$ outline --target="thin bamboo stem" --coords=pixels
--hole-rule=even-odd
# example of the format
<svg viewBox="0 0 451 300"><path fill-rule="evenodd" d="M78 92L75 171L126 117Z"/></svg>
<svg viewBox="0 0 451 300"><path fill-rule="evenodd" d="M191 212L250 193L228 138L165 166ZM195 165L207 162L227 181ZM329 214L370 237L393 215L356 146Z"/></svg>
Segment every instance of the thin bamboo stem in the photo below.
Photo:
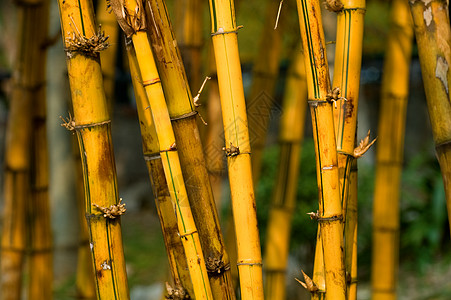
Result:
<svg viewBox="0 0 451 300"><path fill-rule="evenodd" d="M91 259L89 240L89 233L88 226L85 215L86 208L84 190L84 182L82 164L79 147L78 147L76 138L74 135L73 144L73 152L76 170L76 194L78 209L78 215L80 227L79 235L78 239L79 243L77 255L76 284L75 282L77 296L81 299L96 299L96 292L95 277Z"/></svg>
<svg viewBox="0 0 451 300"><path fill-rule="evenodd" d="M344 263L343 218L339 179L336 142L334 128L333 106L331 96L331 89L326 54L319 2L307 0L299 0L297 2L306 66L307 82L310 108L312 117L313 132L317 165L317 176L319 195L319 212L314 218L318 220L320 228L319 234L321 239L324 256L324 261L326 297L332 299L346 299L345 267Z"/></svg>
<svg viewBox="0 0 451 300"><path fill-rule="evenodd" d="M127 45L127 53L132 79L141 131L144 158L148 169L153 192L155 196L155 202L161 226L168 257L172 277L174 281L174 287L168 293L172 293L173 297L177 292L182 299L190 298L190 295L194 296L193 288L190 279L184 248L178 232L177 219L173 209L170 194L164 173L163 165L161 160L159 144L157 135L153 121L148 99L144 88L139 70L135 52L131 44Z"/></svg>
<svg viewBox="0 0 451 300"><path fill-rule="evenodd" d="M23 265L27 241L28 226L26 221L29 206L35 203L38 198L35 187L46 184L46 178L36 175L35 170L45 175L46 170L37 170L31 151L33 136L32 130L35 104L39 98L44 101L45 58L45 45L48 25L46 21L49 7L47 1L23 1L18 3L18 15L19 19L18 40L17 58L14 68L14 85L6 135L4 187L4 216L2 229L0 270L1 274L1 295L4 300L21 299ZM44 291L51 290L50 281L43 286ZM36 284L36 273L32 273L32 287ZM42 221L48 225L48 215L43 215ZM31 263L35 268L37 272L39 268L35 259ZM35 185L31 186L32 173ZM34 295L34 288L29 295ZM43 133L41 126L39 134ZM43 197L44 204L47 199ZM40 155L45 152L35 153ZM43 112L41 106L39 112ZM39 231L44 228L35 229Z"/></svg>
<svg viewBox="0 0 451 300"><path fill-rule="evenodd" d="M78 138L83 168L85 193L86 215L90 238L90 246L96 281L97 299L129 299L129 295L122 241L120 218L125 209L119 200L117 189L117 181L111 137L111 130L107 104L104 91L98 52L105 47L105 40L101 33L96 32L92 3L86 0L60 0L59 5L64 45L68 55L67 62L74 114L74 118L66 122L65 126L69 129L75 130Z"/></svg>
<svg viewBox="0 0 451 300"><path fill-rule="evenodd" d="M404 147L405 124L409 83L409 74L412 46L413 30L409 8L407 0L397 0L392 2L391 15L391 29L389 33L383 72L381 103L378 131L378 144L376 158L376 167L375 190L373 208L373 241L372 264L372 299L396 299L398 261L399 251L399 187L401 177Z"/></svg>
<svg viewBox="0 0 451 300"><path fill-rule="evenodd" d="M269 217L267 239L265 250L265 271L266 275L265 290L266 299L282 300L286 298L286 271L288 259L292 217L296 204L296 194L301 146L303 138L306 108L305 100L307 95L307 91L305 73L305 66L302 51L297 50L293 60L287 77L286 90L283 101L283 114L280 121L280 133L279 141L281 152L279 163L279 169L276 181L276 186L273 192L272 202Z"/></svg>
<svg viewBox="0 0 451 300"><path fill-rule="evenodd" d="M451 60L451 53L449 47L451 39L449 15L448 12L449 5L447 1L419 1L415 0L410 2L414 25L415 34L418 45L418 50L428 106L429 114L432 126L432 131L436 147L436 151L441 170L445 188L450 226L451 227L451 147L451 116L450 96L449 89L451 78L449 67Z"/></svg>
<svg viewBox="0 0 451 300"><path fill-rule="evenodd" d="M249 135L252 151L252 170L254 186L258 183L261 166L262 154L265 146L268 126L275 103L274 94L277 79L279 72L279 64L282 47L281 30L273 28L275 23L280 0L270 0L267 5L263 28L260 40L258 53L254 62L252 74L252 84L247 105L249 128Z"/></svg>
<svg viewBox="0 0 451 300"><path fill-rule="evenodd" d="M104 31L106 36L109 36L109 48L100 53L101 66L104 84L105 95L107 100L110 116L112 116L113 112L115 89L116 64L118 44L119 45L118 39L119 35L119 28L114 14L109 12L108 4L106 0L98 1L96 15L98 24L101 26Z"/></svg>
<svg viewBox="0 0 451 300"><path fill-rule="evenodd" d="M201 73L202 75L201 66L203 40L202 33L202 1L198 0L182 0L177 2L175 9L176 11L175 34L184 64L187 71L187 78L191 88L191 92L196 93L202 82Z"/></svg>
<svg viewBox="0 0 451 300"><path fill-rule="evenodd" d="M341 197L343 205L343 216L345 220L345 248L347 283L347 300L356 299L356 288L350 293L350 286L357 281L356 266L352 266L357 256L353 251L356 242L357 216L357 195L350 192L357 192L350 184L351 169L355 164L354 149L356 141L358 101L359 91L364 21L365 7L365 0L349 0L341 2L343 7L335 8L337 14L337 25L334 72L332 85L334 89L338 88L340 93L334 108L335 136L336 136ZM348 216L348 209L352 210ZM349 203L352 199L353 203Z"/></svg>
<svg viewBox="0 0 451 300"><path fill-rule="evenodd" d="M225 149L227 157L232 206L237 244L238 266L242 299L263 299L262 264L259 235L258 231L255 200L252 177L252 171L250 155L250 146L248 126L237 40L237 30L233 0L222 1L210 0L211 25L211 30L216 62L222 110L225 139Z"/></svg>
<svg viewBox="0 0 451 300"><path fill-rule="evenodd" d="M47 141L46 110L46 92L44 87L46 68L46 53L47 47L45 43L47 36L49 21L50 5L50 1L43 1L39 19L38 22L42 31L35 47L38 48L42 56L38 60L33 62L36 71L41 78L41 82L42 86L34 93L35 97L34 101L33 132L32 141L31 196L29 208L29 218L27 223L30 240L29 271L30 279L28 285L28 299L53 299L53 268L48 266L53 266L53 253L52 248L53 242L50 215L49 190L49 162Z"/></svg>
<svg viewBox="0 0 451 300"><path fill-rule="evenodd" d="M198 128L196 122L196 102L192 99L183 64L168 15L165 2L161 0L149 0L146 7L149 11L147 22L152 48L155 54L156 63L159 70L174 131L180 156L182 171L185 177L189 201L198 230L203 251L207 265L207 269L213 296L218 299L235 299L234 291L231 278L229 257L226 251L221 231L217 212L203 153L203 149Z"/></svg>

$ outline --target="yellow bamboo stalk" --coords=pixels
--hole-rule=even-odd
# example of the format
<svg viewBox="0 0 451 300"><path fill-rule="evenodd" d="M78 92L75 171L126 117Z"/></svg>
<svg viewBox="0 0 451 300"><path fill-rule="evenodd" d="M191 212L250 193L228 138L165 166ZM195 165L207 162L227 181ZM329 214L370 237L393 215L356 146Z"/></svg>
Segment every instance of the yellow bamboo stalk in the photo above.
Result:
<svg viewBox="0 0 451 300"><path fill-rule="evenodd" d="M76 289L77 297L84 299L96 299L96 294L95 277L91 259L89 240L89 234L88 225L86 221L85 212L86 208L84 190L84 182L82 164L79 147L78 147L76 138L74 135L73 146L73 151L76 169L76 196L78 208L78 215L80 227L79 228L79 238L78 236L79 243L77 257L76 282Z"/></svg>
<svg viewBox="0 0 451 300"><path fill-rule="evenodd" d="M30 240L29 268L28 299L53 299L53 277L52 232L50 218L49 191L49 163L47 141L46 110L46 92L44 86L45 82L46 62L46 54L47 46L45 42L47 38L50 2L44 0L40 9L38 22L41 31L37 43L34 47L38 48L42 56L36 61L32 62L37 73L36 77L41 79L40 87L35 91L33 123L32 149L31 196L29 218L27 223Z"/></svg>
<svg viewBox="0 0 451 300"><path fill-rule="evenodd" d="M263 299L262 265L260 243L257 223L255 198L253 186L250 153L250 145L247 119L238 48L234 4L231 0L226 1L210 0L211 25L211 30L216 62L225 136L225 151L227 156L229 180L231 193L232 206L237 244L238 266L242 299Z"/></svg>
<svg viewBox="0 0 451 300"><path fill-rule="evenodd" d="M100 55L102 72L104 84L104 88L110 115L112 117L114 100L116 62L118 45L119 29L114 14L111 13L108 7L108 1L102 0L103 1L98 1L96 15L98 24L101 26L106 36L109 36L109 42L110 46L104 51L102 51Z"/></svg>
<svg viewBox="0 0 451 300"><path fill-rule="evenodd" d="M169 190L165 177L164 172L157 135L153 121L148 99L144 88L139 70L135 52L131 44L127 45L127 53L132 79L140 124L144 157L148 169L153 192L167 252L172 277L174 281L174 288L167 292L173 295L178 293L182 299L187 297L194 296L184 249L179 235L176 216L174 212Z"/></svg>
<svg viewBox="0 0 451 300"><path fill-rule="evenodd" d="M357 262L356 255L353 251L356 241L357 219L357 195L351 193L350 179L352 166L356 165L354 154L357 120L358 103L362 50L365 7L365 0L348 0L339 2L338 6L327 5L329 9L337 12L337 25L334 72L332 88L338 88L340 93L334 110L335 130L337 144L340 187L343 206L343 215L345 219L345 249L347 281L347 299L357 299L355 284L357 280L356 267L351 264ZM348 205L352 212L348 216ZM350 289L351 283L353 286L352 293ZM356 193L356 188L351 190Z"/></svg>
<svg viewBox="0 0 451 300"><path fill-rule="evenodd" d="M273 192L271 208L269 216L267 238L265 254L265 272L266 276L265 289L266 299L283 300L286 298L286 270L288 258L291 228L291 223L296 203L296 194L300 153L303 138L306 108L305 100L307 92L305 73L305 66L302 51L298 50L296 53L287 76L286 91L283 100L283 114L280 121L280 134L279 141L281 152L279 163L279 169L276 181L276 186Z"/></svg>
<svg viewBox="0 0 451 300"><path fill-rule="evenodd" d="M266 140L267 130L273 107L275 105L274 92L279 71L279 64L282 47L281 32L280 28L274 29L275 24L280 1L278 0L270 0L267 5L263 28L260 40L258 53L254 62L252 74L252 84L247 103L247 107L249 127L249 135L252 151L252 170L254 186L258 183L261 166L262 155Z"/></svg>
<svg viewBox="0 0 451 300"><path fill-rule="evenodd" d="M160 0L147 1L147 7L150 11L147 15L151 42L157 65L159 70L176 139L183 173L187 182L186 186L191 207L198 229L203 251L207 265L207 269L213 296L219 299L234 299L235 295L230 277L229 258L224 245L215 204L203 153L203 149L198 128L196 122L196 108L199 102L199 95L192 99L184 68L177 45L164 1Z"/></svg>
<svg viewBox="0 0 451 300"><path fill-rule="evenodd" d="M345 265L347 272L347 299L357 299L357 249L358 209L357 193L358 191L358 184L357 160L353 158L349 178L349 194L346 209L345 234Z"/></svg>
<svg viewBox="0 0 451 300"><path fill-rule="evenodd" d="M175 27L175 34L184 64L186 68L188 81L191 87L191 92L195 93L202 83L201 74L202 74L201 65L203 40L202 29L202 2L199 0L179 0L175 7L176 18Z"/></svg>
<svg viewBox="0 0 451 300"><path fill-rule="evenodd" d="M449 46L451 42L450 24L448 12L448 1L434 1L426 2L414 1L410 2L414 25L415 34L418 45L418 49L423 79L425 87L427 102L438 159L440 165L445 188L450 226L451 229L451 172L450 168L451 164L451 119L450 117L451 113L449 87L451 78L449 68L451 60Z"/></svg>
<svg viewBox="0 0 451 300"><path fill-rule="evenodd" d="M345 268L344 264L343 219L339 180L336 142L334 128L333 106L332 102L333 98L330 83L320 9L319 1L297 0L300 27L306 63L306 68L309 104L312 117L313 132L317 165L317 176L319 195L319 212L311 216L319 221L321 242L323 243L326 297L332 299L346 299Z"/></svg>
<svg viewBox="0 0 451 300"><path fill-rule="evenodd" d="M45 59L45 43L47 36L47 29L48 1L18 1L18 18L19 22L18 39L17 59L14 68L14 85L6 135L4 190L4 213L1 244L1 261L0 265L1 279L0 292L4 300L21 298L21 284L25 251L27 246L27 223L26 219L29 205L36 202L31 200L32 193L34 201L40 197L31 191L31 168L35 170L35 165L32 166L32 122L38 97L45 95L44 89ZM39 177L32 176L40 182L34 181L33 192L38 191L34 188L46 184L46 179ZM52 290L48 282L43 287L44 291ZM36 276L33 272L32 287L36 285ZM32 260L32 264L39 270L36 260ZM40 155L45 152L35 153ZM41 127L39 134L43 132Z"/></svg>
<svg viewBox="0 0 451 300"><path fill-rule="evenodd" d="M413 30L409 8L407 0L394 0L392 4L390 21L391 29L389 33L384 65L378 133L378 144L376 158L376 168L375 191L373 207L373 241L372 264L372 299L396 299L398 261L399 249L399 188L402 168L404 145L405 123L409 82L409 70L412 47Z"/></svg>
<svg viewBox="0 0 451 300"><path fill-rule="evenodd" d="M144 7L132 0L122 3L116 1L112 2L118 21L124 31L131 39L134 45L139 68L142 78L142 83L145 89L151 108L153 118L160 146L160 153L166 179L177 216L178 227L186 255L194 293L196 299L212 299L212 295L198 233L189 204L176 144L175 138L165 100L161 83L146 31ZM125 11L125 20L123 11Z"/></svg>
<svg viewBox="0 0 451 300"><path fill-rule="evenodd" d="M129 299L129 296L121 234L120 216L125 210L124 205L120 203L117 191L117 183L112 144L110 121L104 92L98 53L105 47L105 39L102 34L96 31L92 3L86 0L60 0L59 4L63 38L68 57L67 61L74 115L73 119L66 122L65 126L69 129L75 130L78 138L83 168L86 206L86 217L88 224L92 259L96 282L96 290L98 299Z"/></svg>

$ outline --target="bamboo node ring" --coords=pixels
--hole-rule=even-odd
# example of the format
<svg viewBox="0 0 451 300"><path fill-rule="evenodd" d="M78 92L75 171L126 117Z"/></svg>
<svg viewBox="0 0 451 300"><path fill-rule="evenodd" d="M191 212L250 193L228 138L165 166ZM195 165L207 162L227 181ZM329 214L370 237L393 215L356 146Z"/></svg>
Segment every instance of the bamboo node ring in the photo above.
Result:
<svg viewBox="0 0 451 300"><path fill-rule="evenodd" d="M65 50L69 58L73 57L74 53L81 53L87 56L96 57L100 51L107 49L110 46L108 41L109 36L105 36L105 32L101 30L101 25L99 25L98 31L92 37L88 38L82 35L76 25L71 15L70 17L71 21L70 25L73 30L72 35L69 33L65 40L66 44Z"/></svg>
<svg viewBox="0 0 451 300"><path fill-rule="evenodd" d="M243 28L244 26L242 25L238 25L240 26L237 26L234 30L226 31L221 27L219 28L217 32L213 33L211 33L211 36L222 35L226 34L237 33L238 31L239 30Z"/></svg>
<svg viewBox="0 0 451 300"><path fill-rule="evenodd" d="M230 148L224 147L223 146L222 150L225 151L227 157L231 157L236 156L240 154L240 151L238 146L234 146L231 141L230 144Z"/></svg>
<svg viewBox="0 0 451 300"><path fill-rule="evenodd" d="M172 143L169 147L169 149L161 150L159 151L161 152L165 152L176 151L177 149L176 142Z"/></svg>
<svg viewBox="0 0 451 300"><path fill-rule="evenodd" d="M69 112L69 117L65 119L61 116L60 115L60 119L64 122L60 125L70 131L75 131L81 129L88 128L92 127L99 126L111 123L111 120L107 120L100 122L85 124L80 125L76 125L74 118L72 117L70 113Z"/></svg>
<svg viewBox="0 0 451 300"><path fill-rule="evenodd" d="M178 233L178 234L180 238L184 238L187 239L187 236L192 235L198 232L197 231L196 229L195 231L184 233L186 234L182 234Z"/></svg>
<svg viewBox="0 0 451 300"><path fill-rule="evenodd" d="M103 207L98 205L94 203L93 204L97 209L104 213L103 216L106 218L114 219L117 217L122 215L126 212L125 203L120 203L122 202L122 198L120 198L118 204L112 205L108 207Z"/></svg>
<svg viewBox="0 0 451 300"><path fill-rule="evenodd" d="M329 217L321 217L319 213L319 211L315 212L311 212L306 214L309 215L312 220L315 220L319 222L328 222L341 221L343 220L343 216L342 214L336 215Z"/></svg>
<svg viewBox="0 0 451 300"><path fill-rule="evenodd" d="M237 263L237 266L245 265L252 266L256 265L257 266L262 266L262 263L261 262L257 262L251 263L239 262L241 263Z"/></svg>

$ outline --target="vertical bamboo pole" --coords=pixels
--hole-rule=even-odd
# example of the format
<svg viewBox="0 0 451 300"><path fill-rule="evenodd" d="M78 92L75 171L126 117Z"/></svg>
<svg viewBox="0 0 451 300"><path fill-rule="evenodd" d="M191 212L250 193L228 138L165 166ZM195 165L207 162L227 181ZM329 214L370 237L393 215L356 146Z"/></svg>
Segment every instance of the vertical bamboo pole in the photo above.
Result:
<svg viewBox="0 0 451 300"><path fill-rule="evenodd" d="M179 234L177 226L177 219L174 213L169 190L165 177L164 172L157 135L153 121L148 99L144 88L139 70L135 52L132 45L128 43L127 48L127 53L132 79L140 124L144 157L148 169L153 192L155 196L155 202L162 230L170 267L171 273L175 286L171 291L174 296L177 292L182 300L194 295L189 273L184 249Z"/></svg>
<svg viewBox="0 0 451 300"><path fill-rule="evenodd" d="M111 13L106 0L98 1L96 15L97 19L97 23L101 26L104 31L106 36L109 36L109 42L110 46L106 50L101 52L100 56L103 79L104 83L105 95L107 100L110 116L112 116L114 103L115 81L116 65L117 51L119 43L118 41L119 29L114 14Z"/></svg>
<svg viewBox="0 0 451 300"><path fill-rule="evenodd" d="M97 299L129 299L129 296L121 234L120 216L125 210L124 205L120 203L117 192L117 181L111 137L110 121L104 91L98 52L105 48L105 39L100 32L96 33L92 3L86 0L59 0L63 39L67 55L68 71L73 105L74 119L68 121L64 126L77 132L83 168L86 206L86 215L89 231L91 252L96 281Z"/></svg>
<svg viewBox="0 0 451 300"><path fill-rule="evenodd" d="M451 229L451 172L450 168L451 164L451 110L449 89L451 78L449 67L451 62L450 51L451 35L447 1L415 1L410 1L414 25L415 34L418 45L418 49L423 79L425 87L426 95L434 140L436 145L436 151L441 170L445 188L450 226Z"/></svg>
<svg viewBox="0 0 451 300"><path fill-rule="evenodd" d="M267 239L265 250L265 272L266 276L265 289L266 300L284 300L286 297L286 272L289 250L291 227L291 223L296 203L296 194L300 153L304 130L306 107L305 100L307 92L305 73L305 66L302 51L298 50L295 55L290 67L287 77L286 90L283 100L283 114L280 121L280 133L279 141L281 154L279 160L278 172L269 215Z"/></svg>
<svg viewBox="0 0 451 300"><path fill-rule="evenodd" d="M267 131L273 107L275 105L274 92L279 71L279 64L282 47L281 29L274 29L280 0L270 0L267 4L266 13L263 25L263 30L260 38L259 49L254 64L252 74L252 84L247 103L247 108L249 124L249 134L252 150L252 171L254 186L258 183L261 166L262 155L266 140Z"/></svg>
<svg viewBox="0 0 451 300"><path fill-rule="evenodd" d="M161 83L146 31L145 12L141 4L130 0L122 4L118 1L111 2L118 21L124 31L131 39L135 48L138 65L142 78L142 83L145 89L150 105L159 143L163 166L166 179L177 216L178 227L186 255L194 293L196 299L212 299L212 294L198 233L189 204L174 134L163 92Z"/></svg>
<svg viewBox="0 0 451 300"><path fill-rule="evenodd" d="M176 13L175 34L184 64L186 68L188 81L192 89L191 90L192 93L196 92L202 83L201 78L201 65L203 40L202 35L202 1L198 0L179 0L175 7Z"/></svg>
<svg viewBox="0 0 451 300"><path fill-rule="evenodd" d="M149 10L147 22L149 26L150 38L156 61L160 74L176 139L182 166L182 171L185 177L188 195L194 218L196 222L204 255L206 260L209 279L214 297L220 299L231 299L235 298L229 267L230 263L219 224L218 216L215 204L203 153L203 149L196 121L196 101L192 101L191 94L178 48L164 1L160 0L149 0L147 6Z"/></svg>
<svg viewBox="0 0 451 300"><path fill-rule="evenodd" d="M30 279L28 285L28 299L47 299L51 300L53 297L53 278L52 231L50 221L49 188L49 165L47 141L45 76L46 72L46 53L47 47L46 43L48 33L50 1L43 1L37 22L40 26L40 30L35 48L42 55L32 62L36 70L36 78L41 79L38 88L34 94L34 105L32 146L31 171L31 196L29 208L29 219L27 223L30 240L29 275Z"/></svg>
<svg viewBox="0 0 451 300"><path fill-rule="evenodd" d="M375 191L373 209L373 241L372 264L372 299L396 299L397 278L399 247L399 189L402 167L404 148L405 123L409 82L409 69L411 56L413 31L410 12L407 0L394 0L392 4L390 21L392 26L389 34L383 72L382 90L378 134L379 138L376 157L376 168Z"/></svg>
<svg viewBox="0 0 451 300"><path fill-rule="evenodd" d="M77 297L84 299L96 299L96 293L95 276L92 264L90 250L88 225L86 221L86 216L85 212L86 210L83 171L80 150L78 147L76 138L74 135L73 144L73 152L76 170L76 196L78 208L78 214L80 229L78 238L79 242L77 254L76 289Z"/></svg>
<svg viewBox="0 0 451 300"><path fill-rule="evenodd" d="M4 214L1 244L1 262L0 266L1 278L1 297L5 300L21 298L21 285L24 257L27 244L27 208L35 201L30 201L33 193L33 200L38 199L36 186L46 183L44 178L39 178L43 182L32 181L36 184L31 188L31 171L37 167L32 165L31 155L32 139L32 122L35 110L36 100L40 96L45 95L44 90L45 69L41 63L45 60L45 43L47 36L47 24L45 20L48 13L48 1L30 0L18 2L18 15L19 19L18 38L19 42L13 77L14 86L7 128L5 156L4 194ZM42 287L48 292L50 282ZM33 266L38 270L36 260L32 260ZM32 279L34 286L36 277L34 275Z"/></svg>
<svg viewBox="0 0 451 300"><path fill-rule="evenodd" d="M340 92L334 111L334 115L338 157L338 162L341 196L343 207L343 215L345 219L345 249L348 299L357 299L355 284L357 280L356 267L351 264L356 261L356 255L353 251L356 243L357 219L357 196L350 192L357 192L354 185L351 189L350 175L352 166L356 166L354 152L357 123L358 100L359 92L362 49L365 7L365 0L345 0L337 3L343 4L336 7L327 6L337 13L337 26L334 73L332 86L335 90ZM352 211L348 216L348 206ZM351 293L351 284L353 287Z"/></svg>
<svg viewBox="0 0 451 300"><path fill-rule="evenodd" d="M298 0L297 2L306 67L309 104L311 112L317 164L317 175L319 195L319 213L312 216L319 221L320 229L320 235L324 256L325 279L327 298L334 299L346 299L345 269L344 262L343 219L339 180L336 142L335 138L333 108L330 83L320 9L318 1Z"/></svg>
<svg viewBox="0 0 451 300"><path fill-rule="evenodd" d="M248 126L237 40L237 31L233 1L210 0L210 8L212 28L212 38L216 62L225 136L225 149L227 157L229 179L231 192L232 205L237 243L238 267L242 299L263 299L262 266L260 243L257 223L255 199L253 186Z"/></svg>

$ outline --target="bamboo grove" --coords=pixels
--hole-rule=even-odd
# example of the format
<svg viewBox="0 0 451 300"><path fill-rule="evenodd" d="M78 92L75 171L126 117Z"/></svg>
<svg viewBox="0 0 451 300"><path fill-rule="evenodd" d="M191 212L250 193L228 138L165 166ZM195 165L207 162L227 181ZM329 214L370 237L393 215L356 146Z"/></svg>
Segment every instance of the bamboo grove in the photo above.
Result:
<svg viewBox="0 0 451 300"><path fill-rule="evenodd" d="M413 219L420 220L430 204L451 221L451 100L449 95L451 52L451 37L448 2L441 0L392 0L388 2L357 0L236 1L230 0L57 0L58 12L52 12L50 0L17 0L0 5L0 27L5 32L0 53L1 108L0 113L2 166L0 274L0 300L40 299L135 299L140 284L152 285L149 278L158 275L157 293L145 292L156 299L232 299L254 300L315 299L358 300L358 289L366 290L373 300L397 299L400 293L410 293L400 286L403 252L409 258L405 212L406 200L426 203ZM436 169L423 187L405 181L416 149L407 148L421 132L409 133L419 110L408 109L414 90L425 89L424 112L429 115L430 124L420 124L427 134L426 158ZM76 193L70 214L77 217L69 238L76 245L63 250L53 244L60 232L53 216L72 206L52 198L50 188L63 180L73 180ZM70 97L66 115L53 115L48 99L53 60L49 48L57 46L66 58L65 73ZM72 139L66 160L55 163L71 167L74 176L52 179L50 139L56 140L48 126L55 123ZM449 259L449 223L430 222L438 225L426 235L426 225L416 225L417 231L409 239L422 243L436 239L435 253ZM120 134L137 137L142 153L132 153L139 163L123 163L123 152L136 151L120 138ZM164 254L135 245L157 235L166 250ZM58 251L69 251L74 259L64 264L74 268L62 277L62 266L57 263ZM50 36L50 22L58 13L61 30L57 37ZM148 190L140 201L132 181L142 181ZM126 178L131 169L145 168L141 178ZM140 133L119 127L126 122L133 123ZM133 231L143 232L139 242L128 239ZM436 298L445 299L450 295L445 286ZM145 228L129 227L133 222L153 224ZM367 66L373 59L381 62L375 78L375 66ZM424 88L412 83L421 73ZM422 275L408 274L418 282Z"/></svg>

